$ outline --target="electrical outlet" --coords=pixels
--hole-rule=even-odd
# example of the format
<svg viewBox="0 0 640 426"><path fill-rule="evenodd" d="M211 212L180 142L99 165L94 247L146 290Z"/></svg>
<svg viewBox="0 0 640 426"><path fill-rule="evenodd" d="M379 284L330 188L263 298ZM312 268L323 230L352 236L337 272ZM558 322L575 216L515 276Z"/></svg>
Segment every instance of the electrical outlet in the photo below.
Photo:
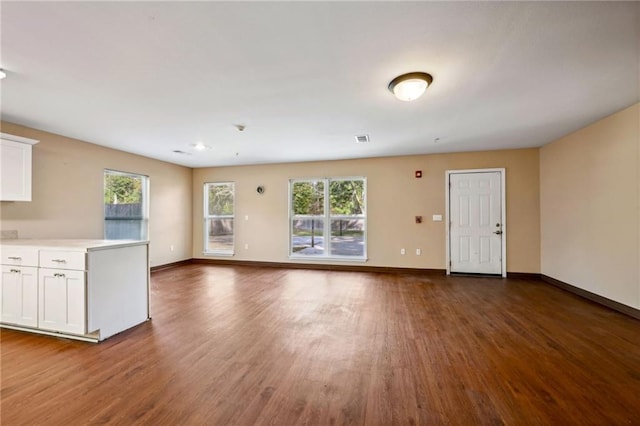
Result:
<svg viewBox="0 0 640 426"><path fill-rule="evenodd" d="M401 255L405 255L406 254L406 250L403 248L401 248L400 253Z"/></svg>
<svg viewBox="0 0 640 426"><path fill-rule="evenodd" d="M416 255L421 255L421 250L422 249L418 248L416 250Z"/></svg>
<svg viewBox="0 0 640 426"><path fill-rule="evenodd" d="M173 252L174 250L174 245L170 245L170 251Z"/></svg>
<svg viewBox="0 0 640 426"><path fill-rule="evenodd" d="M249 244L245 244L244 246L245 250L248 250L249 248Z"/></svg>

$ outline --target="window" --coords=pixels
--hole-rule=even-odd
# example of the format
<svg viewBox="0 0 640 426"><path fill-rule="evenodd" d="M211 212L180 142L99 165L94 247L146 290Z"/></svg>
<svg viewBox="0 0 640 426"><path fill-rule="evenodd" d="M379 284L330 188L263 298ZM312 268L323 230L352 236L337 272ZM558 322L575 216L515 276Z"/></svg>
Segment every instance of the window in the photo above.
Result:
<svg viewBox="0 0 640 426"><path fill-rule="evenodd" d="M330 179L290 180L290 256L297 257L355 258L366 259L366 178L332 178Z"/></svg>
<svg viewBox="0 0 640 426"><path fill-rule="evenodd" d="M204 228L205 236L205 253L218 254L226 254L231 255L234 251L234 202L235 196L234 187L234 183L206 183L204 187L204 206L205 210L204 214L205 224Z"/></svg>
<svg viewBox="0 0 640 426"><path fill-rule="evenodd" d="M123 239L148 240L148 176L126 173L110 170L104 170L104 215L105 219L104 234L104 239Z"/></svg>

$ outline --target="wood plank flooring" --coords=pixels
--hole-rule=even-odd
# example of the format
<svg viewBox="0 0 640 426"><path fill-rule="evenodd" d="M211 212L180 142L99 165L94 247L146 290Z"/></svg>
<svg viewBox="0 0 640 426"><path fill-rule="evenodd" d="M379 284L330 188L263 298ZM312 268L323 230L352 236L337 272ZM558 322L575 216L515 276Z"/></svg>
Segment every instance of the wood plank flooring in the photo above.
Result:
<svg viewBox="0 0 640 426"><path fill-rule="evenodd" d="M334 424L375 425L475 425L640 424L640 322L538 281L511 279L432 276L199 265L189 265L152 274L152 321L97 344L86 343L7 330L1 330L1 396L0 415L1 425L84 425L88 424L201 425L330 425Z"/></svg>

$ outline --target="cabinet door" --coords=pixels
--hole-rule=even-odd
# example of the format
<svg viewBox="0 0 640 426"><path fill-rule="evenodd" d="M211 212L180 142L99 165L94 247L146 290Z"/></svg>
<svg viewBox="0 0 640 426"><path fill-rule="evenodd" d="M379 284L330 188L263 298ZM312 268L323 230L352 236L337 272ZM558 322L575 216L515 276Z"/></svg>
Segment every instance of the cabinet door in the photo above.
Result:
<svg viewBox="0 0 640 426"><path fill-rule="evenodd" d="M79 334L86 334L86 308L85 287L86 279L84 271L40 268L38 282L39 310L38 327L42 329Z"/></svg>
<svg viewBox="0 0 640 426"><path fill-rule="evenodd" d="M3 265L0 283L0 320L4 323L35 327L38 325L38 291L37 268L33 267L20 267Z"/></svg>
<svg viewBox="0 0 640 426"><path fill-rule="evenodd" d="M1 139L0 142L0 158L1 164L0 171L1 175L0 184L0 200L5 201L31 201L32 159L32 147L30 144Z"/></svg>

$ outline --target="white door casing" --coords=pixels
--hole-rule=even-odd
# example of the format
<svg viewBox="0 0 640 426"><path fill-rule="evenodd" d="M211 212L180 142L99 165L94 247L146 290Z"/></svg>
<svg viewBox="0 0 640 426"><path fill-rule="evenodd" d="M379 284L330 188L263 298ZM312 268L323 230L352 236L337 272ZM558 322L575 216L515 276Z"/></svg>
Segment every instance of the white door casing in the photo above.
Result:
<svg viewBox="0 0 640 426"><path fill-rule="evenodd" d="M493 274L506 276L506 244L504 173L504 169L446 171L447 213L447 273Z"/></svg>

